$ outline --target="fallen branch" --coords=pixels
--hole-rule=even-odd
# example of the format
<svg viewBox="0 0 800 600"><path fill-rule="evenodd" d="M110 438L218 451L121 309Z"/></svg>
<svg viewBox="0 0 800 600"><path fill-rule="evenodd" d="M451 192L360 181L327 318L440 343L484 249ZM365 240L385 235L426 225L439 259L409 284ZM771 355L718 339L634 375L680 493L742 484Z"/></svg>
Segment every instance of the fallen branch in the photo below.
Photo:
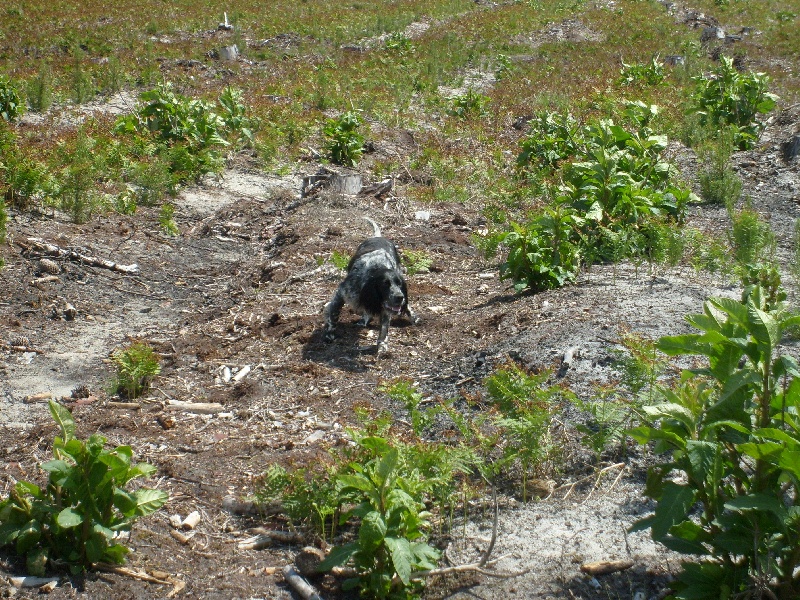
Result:
<svg viewBox="0 0 800 600"><path fill-rule="evenodd" d="M169 410L175 410L199 414L216 414L224 411L224 405L217 403L204 403L184 402L176 400L170 400L168 405L165 407Z"/></svg>
<svg viewBox="0 0 800 600"><path fill-rule="evenodd" d="M317 593L316 589L303 579L291 565L286 565L282 571L284 578L289 586L305 600L322 600L321 596Z"/></svg>
<svg viewBox="0 0 800 600"><path fill-rule="evenodd" d="M580 570L582 572L594 576L604 575L629 569L633 566L634 562L631 560L617 560L615 561L598 561L581 565Z"/></svg>
<svg viewBox="0 0 800 600"><path fill-rule="evenodd" d="M93 566L98 570L125 576L142 581L164 585L173 585L172 581L157 578L144 572L135 570L120 566L103 563L98 563Z"/></svg>
<svg viewBox="0 0 800 600"><path fill-rule="evenodd" d="M269 531L244 540L237 545L237 548L241 550L259 550L268 547L275 541L283 543L298 543L302 541L302 537L299 533L279 531Z"/></svg>
<svg viewBox="0 0 800 600"><path fill-rule="evenodd" d="M125 265L119 264L107 259L99 258L86 255L73 250L65 249L45 241L39 238L27 238L27 242L32 246L34 250L45 253L49 255L67 259L89 265L104 268L126 274L138 274L140 270L137 264Z"/></svg>
<svg viewBox="0 0 800 600"><path fill-rule="evenodd" d="M562 500L564 500L570 496L576 486L588 480L595 479L595 484L593 490L597 485L601 476L608 471L617 468L622 468L624 473L624 468L627 463L621 462L603 468L597 473L590 475L568 484L565 484L554 489L553 492L566 488L570 488Z"/></svg>
<svg viewBox="0 0 800 600"><path fill-rule="evenodd" d="M61 577L45 577L23 576L13 576L8 578L12 586L18 588L38 588L48 584L55 583L57 584Z"/></svg>

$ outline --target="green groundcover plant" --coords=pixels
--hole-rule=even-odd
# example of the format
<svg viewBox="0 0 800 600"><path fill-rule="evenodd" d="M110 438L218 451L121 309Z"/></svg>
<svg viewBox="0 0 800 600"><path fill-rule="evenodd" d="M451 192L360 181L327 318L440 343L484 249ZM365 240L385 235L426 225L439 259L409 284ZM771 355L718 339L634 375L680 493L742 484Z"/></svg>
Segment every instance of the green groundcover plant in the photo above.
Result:
<svg viewBox="0 0 800 600"><path fill-rule="evenodd" d="M75 438L75 422L66 408L52 401L49 406L51 414L61 430L61 436L56 437L53 444L53 459L40 465L48 475L48 483L43 487L21 480L11 490L9 496L0 503L0 547L12 545L18 554L26 557L28 572L32 575L43 575L48 565L66 564L72 572L79 572L101 562L122 563L129 550L118 537L121 532L129 531L137 519L157 511L168 499L167 492L145 488L132 491L125 489L132 480L153 475L157 468L147 463L132 463L132 450L128 445L106 450L104 437L94 433L85 441Z"/></svg>

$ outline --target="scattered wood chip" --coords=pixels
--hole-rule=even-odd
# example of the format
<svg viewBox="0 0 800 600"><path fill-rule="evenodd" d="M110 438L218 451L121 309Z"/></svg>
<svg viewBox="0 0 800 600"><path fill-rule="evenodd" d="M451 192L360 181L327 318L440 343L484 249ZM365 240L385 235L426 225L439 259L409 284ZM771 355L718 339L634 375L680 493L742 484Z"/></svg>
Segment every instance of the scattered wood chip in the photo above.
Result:
<svg viewBox="0 0 800 600"><path fill-rule="evenodd" d="M191 530L195 529L201 520L201 516L198 511L194 511L185 518L181 524L181 527L185 530Z"/></svg>
<svg viewBox="0 0 800 600"><path fill-rule="evenodd" d="M45 392L41 393L27 396L22 401L27 404L47 401L53 398L52 392Z"/></svg>
<svg viewBox="0 0 800 600"><path fill-rule="evenodd" d="M188 535L181 532L175 529L170 530L170 536L183 545L187 545L194 536L196 532L192 532Z"/></svg>
<svg viewBox="0 0 800 600"><path fill-rule="evenodd" d="M580 571L589 575L594 576L604 575L625 570L633 566L634 562L630 560L617 560L615 561L600 561L581 565Z"/></svg>
<svg viewBox="0 0 800 600"><path fill-rule="evenodd" d="M306 577L312 576L318 573L318 567L325 557L325 553L321 549L311 546L306 546L295 557L295 565L300 574Z"/></svg>
<svg viewBox="0 0 800 600"><path fill-rule="evenodd" d="M122 409L138 410L141 409L141 404L134 402L127 402L110 401L105 405L109 408Z"/></svg>

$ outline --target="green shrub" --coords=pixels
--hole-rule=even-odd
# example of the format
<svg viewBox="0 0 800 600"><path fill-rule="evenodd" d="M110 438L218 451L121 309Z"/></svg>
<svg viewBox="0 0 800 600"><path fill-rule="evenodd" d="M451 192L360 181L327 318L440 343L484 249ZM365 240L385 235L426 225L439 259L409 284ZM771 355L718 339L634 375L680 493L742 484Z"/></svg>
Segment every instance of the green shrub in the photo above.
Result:
<svg viewBox="0 0 800 600"><path fill-rule="evenodd" d="M0 115L5 121L12 122L18 120L22 115L24 111L23 104L16 86L12 83L8 77L4 75L0 75Z"/></svg>
<svg viewBox="0 0 800 600"><path fill-rule="evenodd" d="M555 207L523 224L512 222L509 230L491 232L483 244L486 258L492 258L502 245L507 251L506 257L499 267L501 280L511 279L515 291L520 292L527 289L538 291L560 287L575 280L580 266L581 250L575 242L577 228L583 223L574 211L560 207Z"/></svg>
<svg viewBox="0 0 800 600"><path fill-rule="evenodd" d="M53 444L53 459L40 465L49 475L45 488L25 481L17 482L7 498L0 502L0 547L14 545L17 554L25 556L29 575L43 576L48 565L67 564L74 574L101 562L122 563L129 550L116 535L129 530L137 519L157 511L169 499L166 492L145 488L129 491L125 488L133 479L152 476L157 468L145 463L132 464L133 452L129 446L121 446L111 449L105 449L106 438L95 433L85 441L75 438L75 422L67 409L50 400L50 412L60 429L62 437L56 437Z"/></svg>
<svg viewBox="0 0 800 600"><path fill-rule="evenodd" d="M325 146L327 156L332 163L343 166L354 167L360 158L363 151L364 138L358 131L361 121L357 113L353 111L348 111L334 119L329 119L324 128L323 133L326 139Z"/></svg>
<svg viewBox="0 0 800 600"><path fill-rule="evenodd" d="M160 373L160 359L151 347L142 342L136 342L126 348L118 350L112 353L111 358L117 368L116 380L114 385L115 391L130 399L138 397L148 389L151 379Z"/></svg>
<svg viewBox="0 0 800 600"><path fill-rule="evenodd" d="M385 440L378 438L368 438L360 442L373 450L375 457L363 463L351 463L351 474L340 474L337 478L340 502L356 506L342 516L343 520L354 517L359 520L356 540L334 547L329 555L318 567L322 571L351 562L358 575L343 582L343 590L359 588L363 594L374 598L407 597L422 586L422 581L414 576L415 571L434 569L441 553L426 542L430 515L419 498L426 485L416 471L403 468L400 452Z"/></svg>
<svg viewBox="0 0 800 600"><path fill-rule="evenodd" d="M710 126L716 129L730 125L735 127L734 142L736 147L743 150L754 147L765 125L757 120L758 114L766 114L775 108L777 97L767 91L769 77L762 73L739 73L735 67L731 58L722 55L719 66L712 75L701 75L694 78L695 85L690 112L700 115L700 126Z"/></svg>
<svg viewBox="0 0 800 600"><path fill-rule="evenodd" d="M403 265L406 267L408 275L412 276L418 273L427 273L432 265L434 260L423 250L417 251L407 249L403 251L402 258Z"/></svg>
<svg viewBox="0 0 800 600"><path fill-rule="evenodd" d="M97 141L81 129L72 147L62 142L59 147L59 153L64 165L59 174L59 186L56 193L59 207L70 215L75 223L86 223L98 207L98 193L96 189L96 184L103 170L101 162L102 156L96 152Z"/></svg>
<svg viewBox="0 0 800 600"><path fill-rule="evenodd" d="M798 541L800 529L796 500L800 495L800 469L797 458L800 454L800 366L792 355L777 353L786 330L800 323L800 317L788 312L782 302L784 296L772 277L770 286L746 285L741 301L715 297L704 304L704 314L689 316L688 321L702 333L660 338L658 349L671 356L703 356L705 364L685 372L675 389L661 389L661 403L643 407L646 424L630 432L642 444L654 443L656 453L668 453L666 461L649 469L646 494L658 502L654 514L635 525L633 530L650 529L653 538L673 550L698 558L686 563L673 586L675 598L699 600L763 595L766 590L772 598L797 598L800 594Z"/></svg>
<svg viewBox="0 0 800 600"><path fill-rule="evenodd" d="M55 182L47 167L23 155L16 141L16 137L8 127L0 122L0 193L6 204L20 210L26 210L53 192L55 188Z"/></svg>
<svg viewBox="0 0 800 600"><path fill-rule="evenodd" d="M175 206L167 202L162 205L159 215L159 223L164 233L170 236L177 236L180 231L177 224L174 219Z"/></svg>
<svg viewBox="0 0 800 600"><path fill-rule="evenodd" d="M524 171L530 169L552 171L564 160L578 153L582 142L579 125L571 115L543 111L537 114L531 124L531 130L521 142L521 151L517 157L517 167Z"/></svg>

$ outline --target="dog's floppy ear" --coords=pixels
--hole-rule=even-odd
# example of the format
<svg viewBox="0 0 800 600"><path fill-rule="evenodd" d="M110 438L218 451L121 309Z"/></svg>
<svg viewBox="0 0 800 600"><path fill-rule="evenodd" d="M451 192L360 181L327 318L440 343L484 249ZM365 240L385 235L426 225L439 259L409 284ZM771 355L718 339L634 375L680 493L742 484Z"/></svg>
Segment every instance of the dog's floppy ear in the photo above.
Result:
<svg viewBox="0 0 800 600"><path fill-rule="evenodd" d="M384 292L386 285L386 273L382 271L373 271L368 274L360 291L359 298L359 302L364 309L373 314L379 314L382 310L384 299Z"/></svg>

